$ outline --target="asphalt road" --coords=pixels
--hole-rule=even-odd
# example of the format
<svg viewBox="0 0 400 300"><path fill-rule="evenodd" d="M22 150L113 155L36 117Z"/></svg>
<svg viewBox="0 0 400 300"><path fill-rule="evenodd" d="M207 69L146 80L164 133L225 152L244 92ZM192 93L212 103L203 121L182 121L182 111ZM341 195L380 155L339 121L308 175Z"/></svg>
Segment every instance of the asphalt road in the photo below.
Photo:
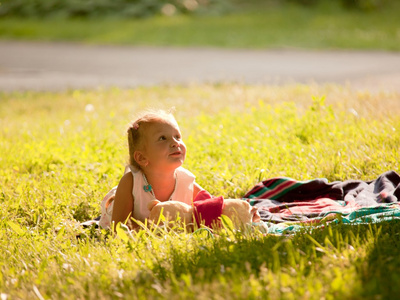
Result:
<svg viewBox="0 0 400 300"><path fill-rule="evenodd" d="M224 82L234 82L256 84L319 83L333 83L346 84L355 89L367 89L373 91L393 91L400 92L400 53L382 52L328 51L270 50L237 50L206 48L166 48L115 46L98 46L62 43L16 42L0 41L0 91L46 90L52 91L81 88L149 86L163 84L174 84Z"/></svg>

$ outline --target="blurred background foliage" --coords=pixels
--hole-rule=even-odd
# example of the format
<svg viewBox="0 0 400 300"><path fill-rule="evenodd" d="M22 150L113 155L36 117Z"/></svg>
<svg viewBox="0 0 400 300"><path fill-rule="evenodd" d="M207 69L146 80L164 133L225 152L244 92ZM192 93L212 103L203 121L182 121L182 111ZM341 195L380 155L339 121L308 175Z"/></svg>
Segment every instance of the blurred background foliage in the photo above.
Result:
<svg viewBox="0 0 400 300"><path fill-rule="evenodd" d="M0 16L43 18L53 17L70 18L83 17L107 17L130 18L139 18L148 17L156 15L164 15L171 16L177 14L195 14L219 15L228 13L232 11L239 10L245 6L262 7L266 5L298 5L310 7L322 4L339 2L341 6L347 9L354 9L362 11L366 11L377 10L397 0L0 0Z"/></svg>
<svg viewBox="0 0 400 300"><path fill-rule="evenodd" d="M0 15L5 16L44 17L107 17L111 16L131 18L147 17L160 14L166 15L183 14L219 14L229 11L232 2L228 0L0 0Z"/></svg>
<svg viewBox="0 0 400 300"><path fill-rule="evenodd" d="M386 3L388 2L397 1L395 0L332 0L329 2L335 2L339 1L340 3L344 8L357 9L365 11L378 9ZM326 0L282 0L284 1L296 3L302 5L310 6L318 4Z"/></svg>

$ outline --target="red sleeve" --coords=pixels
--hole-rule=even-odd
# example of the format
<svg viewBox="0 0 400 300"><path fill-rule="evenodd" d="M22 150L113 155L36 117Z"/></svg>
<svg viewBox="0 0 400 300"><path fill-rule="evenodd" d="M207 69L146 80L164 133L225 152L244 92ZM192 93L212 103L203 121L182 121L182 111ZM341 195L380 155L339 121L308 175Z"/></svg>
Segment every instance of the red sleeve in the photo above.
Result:
<svg viewBox="0 0 400 300"><path fill-rule="evenodd" d="M194 202L201 200L208 199L212 198L212 196L209 192L205 190L201 190L197 195L194 200Z"/></svg>
<svg viewBox="0 0 400 300"><path fill-rule="evenodd" d="M203 190L198 193L193 203L194 207L194 213L197 224L200 228L200 224L203 222L205 226L210 227L213 223L217 222L222 213L223 203L223 196L216 197L212 197L207 191Z"/></svg>

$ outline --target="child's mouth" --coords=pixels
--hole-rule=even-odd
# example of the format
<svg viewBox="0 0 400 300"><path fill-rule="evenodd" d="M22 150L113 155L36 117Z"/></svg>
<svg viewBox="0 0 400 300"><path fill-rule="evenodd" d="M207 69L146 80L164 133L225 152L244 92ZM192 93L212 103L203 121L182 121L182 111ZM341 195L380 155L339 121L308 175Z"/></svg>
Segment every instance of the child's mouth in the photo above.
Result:
<svg viewBox="0 0 400 300"><path fill-rule="evenodd" d="M182 152L181 151L177 151L172 153L171 152L170 156L178 156L182 155Z"/></svg>

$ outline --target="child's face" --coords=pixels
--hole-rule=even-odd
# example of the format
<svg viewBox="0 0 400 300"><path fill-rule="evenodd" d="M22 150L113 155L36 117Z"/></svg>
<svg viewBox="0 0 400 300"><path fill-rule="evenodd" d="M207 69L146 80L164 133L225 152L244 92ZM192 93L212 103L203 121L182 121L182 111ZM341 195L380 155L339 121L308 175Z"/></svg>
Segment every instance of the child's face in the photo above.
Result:
<svg viewBox="0 0 400 300"><path fill-rule="evenodd" d="M186 156L186 147L182 139L178 125L174 122L166 122L160 123L153 123L146 129L145 140L145 150L143 151L148 161L148 167L154 167L158 169L175 169L183 164Z"/></svg>

